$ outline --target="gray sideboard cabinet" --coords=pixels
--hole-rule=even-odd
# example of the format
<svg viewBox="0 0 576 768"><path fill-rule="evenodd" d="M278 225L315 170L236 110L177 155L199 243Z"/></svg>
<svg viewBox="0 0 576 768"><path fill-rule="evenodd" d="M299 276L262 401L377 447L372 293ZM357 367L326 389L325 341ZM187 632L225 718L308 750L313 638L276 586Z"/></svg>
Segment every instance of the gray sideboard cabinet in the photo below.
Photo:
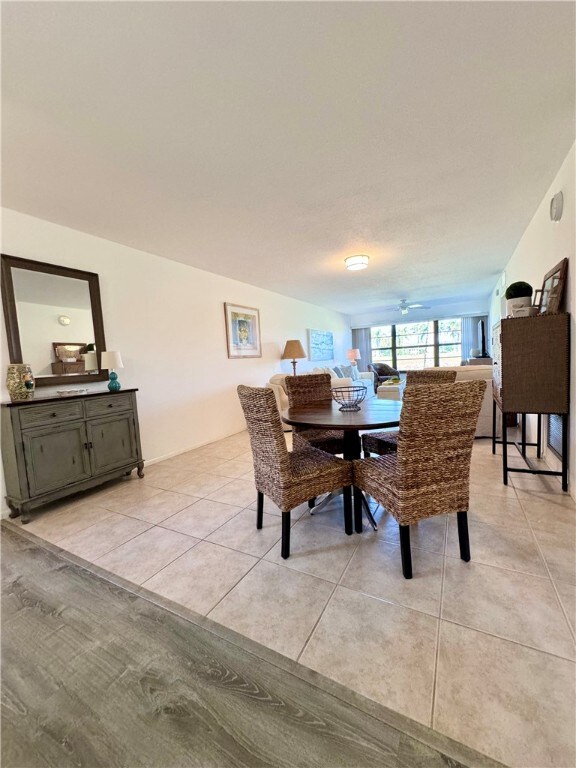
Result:
<svg viewBox="0 0 576 768"><path fill-rule="evenodd" d="M6 499L12 518L22 514L23 523L28 522L30 510L74 493L97 486L107 481L128 474L136 467L140 478L144 476L135 388L114 393L97 392L63 398L55 396L3 403L1 415L2 453L7 495Z"/></svg>

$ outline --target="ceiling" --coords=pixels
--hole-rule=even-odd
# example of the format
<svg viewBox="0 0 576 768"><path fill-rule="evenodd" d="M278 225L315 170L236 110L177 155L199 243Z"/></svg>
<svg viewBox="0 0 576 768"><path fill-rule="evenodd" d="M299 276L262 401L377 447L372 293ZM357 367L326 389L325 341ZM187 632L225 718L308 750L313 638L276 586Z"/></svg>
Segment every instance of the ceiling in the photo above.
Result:
<svg viewBox="0 0 576 768"><path fill-rule="evenodd" d="M403 298L436 307L476 307L485 300L574 141L574 3L554 2L177 2L3 3L3 203L6 207L353 315L374 312ZM344 256L367 252L371 267L355 274L344 270Z"/></svg>

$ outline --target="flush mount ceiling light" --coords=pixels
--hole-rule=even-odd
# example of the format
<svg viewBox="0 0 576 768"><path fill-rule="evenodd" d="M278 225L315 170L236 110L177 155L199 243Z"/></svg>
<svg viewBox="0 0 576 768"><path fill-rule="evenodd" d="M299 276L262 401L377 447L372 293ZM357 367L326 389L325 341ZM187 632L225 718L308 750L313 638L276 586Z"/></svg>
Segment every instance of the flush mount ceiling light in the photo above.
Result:
<svg viewBox="0 0 576 768"><path fill-rule="evenodd" d="M354 256L347 257L344 261L348 270L355 271L364 269L368 267L369 257L366 255L352 255Z"/></svg>

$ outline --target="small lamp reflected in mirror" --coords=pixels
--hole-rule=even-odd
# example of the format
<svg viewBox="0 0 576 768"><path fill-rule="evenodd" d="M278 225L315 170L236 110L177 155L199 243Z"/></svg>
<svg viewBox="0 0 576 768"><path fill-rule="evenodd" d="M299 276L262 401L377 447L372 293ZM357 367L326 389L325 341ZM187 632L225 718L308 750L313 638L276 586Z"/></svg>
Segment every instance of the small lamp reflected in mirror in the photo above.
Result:
<svg viewBox="0 0 576 768"><path fill-rule="evenodd" d="M112 392L120 391L121 387L116 370L124 367L122 361L120 353L117 351L103 351L101 357L101 368L109 370L109 378L108 389Z"/></svg>
<svg viewBox="0 0 576 768"><path fill-rule="evenodd" d="M286 359L291 360L293 368L293 375L296 375L296 359L306 359L306 354L299 340L288 340L285 345L285 347L281 357L282 361Z"/></svg>
<svg viewBox="0 0 576 768"><path fill-rule="evenodd" d="M93 351L87 352L83 354L85 372L93 372L98 370L97 354Z"/></svg>
<svg viewBox="0 0 576 768"><path fill-rule="evenodd" d="M350 361L352 365L356 365L357 364L357 360L361 359L360 349L354 348L356 349L351 349L347 351L346 355L348 360Z"/></svg>

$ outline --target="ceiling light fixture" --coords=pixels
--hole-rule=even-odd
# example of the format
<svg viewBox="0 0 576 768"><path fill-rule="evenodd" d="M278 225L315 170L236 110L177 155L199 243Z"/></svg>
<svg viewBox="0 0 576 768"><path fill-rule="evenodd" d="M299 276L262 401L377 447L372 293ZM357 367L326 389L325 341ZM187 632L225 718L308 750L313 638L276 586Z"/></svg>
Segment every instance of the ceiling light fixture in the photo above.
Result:
<svg viewBox="0 0 576 768"><path fill-rule="evenodd" d="M369 257L366 255L352 255L354 256L347 257L344 261L348 270L355 271L364 269L368 267Z"/></svg>

